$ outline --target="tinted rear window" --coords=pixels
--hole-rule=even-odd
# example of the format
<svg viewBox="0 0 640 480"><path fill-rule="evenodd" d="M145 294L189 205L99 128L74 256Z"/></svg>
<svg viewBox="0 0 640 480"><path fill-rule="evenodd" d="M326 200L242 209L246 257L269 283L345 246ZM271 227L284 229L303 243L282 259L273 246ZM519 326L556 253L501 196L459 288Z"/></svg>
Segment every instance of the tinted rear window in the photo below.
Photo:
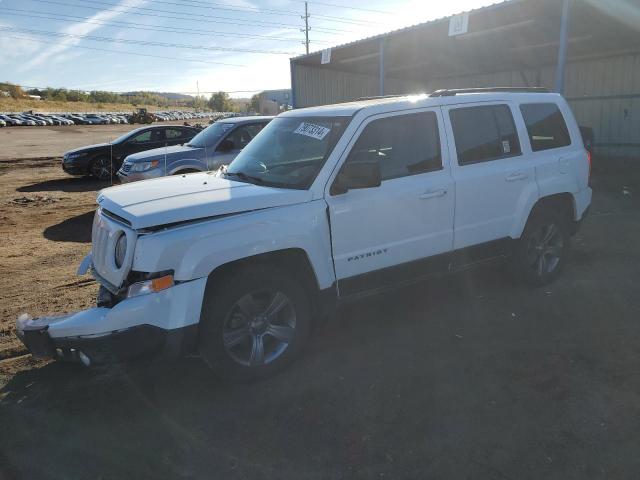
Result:
<svg viewBox="0 0 640 480"><path fill-rule="evenodd" d="M454 135L458 161L459 165L465 165L515 156L521 153L519 141L510 108L506 105L483 106L459 108L450 110L450 117Z"/></svg>
<svg viewBox="0 0 640 480"><path fill-rule="evenodd" d="M557 105L553 103L541 103L537 104L526 104L519 106L525 122L533 151L539 151L567 146L571 144L570 136L564 119Z"/></svg>

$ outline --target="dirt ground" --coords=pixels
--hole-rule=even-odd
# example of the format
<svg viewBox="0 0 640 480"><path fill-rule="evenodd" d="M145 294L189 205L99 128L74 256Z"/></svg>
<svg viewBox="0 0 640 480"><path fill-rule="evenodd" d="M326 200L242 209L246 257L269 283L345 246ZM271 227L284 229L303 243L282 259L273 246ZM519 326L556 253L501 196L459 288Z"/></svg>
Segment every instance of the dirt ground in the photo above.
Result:
<svg viewBox="0 0 640 480"><path fill-rule="evenodd" d="M93 371L69 364L37 362L21 352L12 338L12 323L20 312L42 313L71 310L92 304L96 285L74 274L78 262L89 249L89 230L97 185L87 180L64 177L55 160L0 161L0 298L3 360L0 364L0 479L118 479L122 478L327 479L475 478L490 479L631 479L640 475L640 273L640 184L636 172L594 178L595 195L591 213L573 242L571 258L560 279L547 288L533 289L513 283L501 266L440 279L348 305L316 335L302 360L274 379L247 385L229 385L216 380L197 358L167 363L142 363Z"/></svg>

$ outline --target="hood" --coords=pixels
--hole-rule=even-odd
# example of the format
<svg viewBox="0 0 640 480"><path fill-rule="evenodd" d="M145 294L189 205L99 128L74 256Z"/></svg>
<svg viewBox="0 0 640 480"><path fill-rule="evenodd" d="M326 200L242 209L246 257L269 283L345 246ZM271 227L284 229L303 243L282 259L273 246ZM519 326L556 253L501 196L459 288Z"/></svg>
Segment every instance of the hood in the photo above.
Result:
<svg viewBox="0 0 640 480"><path fill-rule="evenodd" d="M233 181L216 177L209 173L200 173L181 176L173 176L139 182L135 182L102 190L98 195L98 203L104 208L130 222L134 229L147 228L179 222L231 214L272 207L290 205L307 202L312 199L312 193L307 190L301 190L274 188Z"/></svg>
<svg viewBox="0 0 640 480"><path fill-rule="evenodd" d="M65 151L65 155L70 154L86 152L90 152L91 151L110 147L110 143L101 143L99 144L90 145L73 149L66 152Z"/></svg>
<svg viewBox="0 0 640 480"><path fill-rule="evenodd" d="M153 158L157 158L160 156L164 157L164 155L170 156L172 157L183 156L188 153L199 153L204 149L183 145L173 145L175 146L162 147L132 154L127 157L127 161L147 161Z"/></svg>

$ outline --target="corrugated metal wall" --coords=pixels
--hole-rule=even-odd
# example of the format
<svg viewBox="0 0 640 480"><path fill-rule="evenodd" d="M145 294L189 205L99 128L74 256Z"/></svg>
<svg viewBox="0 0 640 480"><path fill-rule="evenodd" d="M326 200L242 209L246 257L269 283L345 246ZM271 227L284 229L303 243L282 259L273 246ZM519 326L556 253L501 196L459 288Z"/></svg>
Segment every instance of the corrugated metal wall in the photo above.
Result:
<svg viewBox="0 0 640 480"><path fill-rule="evenodd" d="M640 156L640 54L629 54L567 64L565 93L580 124L594 129L598 154L616 156ZM303 66L295 66L296 103L298 107L349 101L362 96L378 95L378 77ZM442 88L480 87L485 86L544 86L552 90L556 67L543 67L537 70L495 72L489 74L433 79L422 84L389 78L385 79L385 94L430 92Z"/></svg>
<svg viewBox="0 0 640 480"><path fill-rule="evenodd" d="M300 65L296 65L294 70L295 100L297 108L351 101L360 97L375 96L379 94L379 80L377 76L370 76L353 73ZM391 78L385 80L385 89L403 93L414 91L421 88L420 84Z"/></svg>

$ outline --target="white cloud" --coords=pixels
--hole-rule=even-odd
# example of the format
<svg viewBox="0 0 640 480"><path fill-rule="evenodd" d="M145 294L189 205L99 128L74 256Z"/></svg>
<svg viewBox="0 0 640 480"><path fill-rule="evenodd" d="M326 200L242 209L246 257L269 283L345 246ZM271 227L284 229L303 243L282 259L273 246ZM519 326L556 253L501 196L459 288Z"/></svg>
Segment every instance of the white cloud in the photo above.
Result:
<svg viewBox="0 0 640 480"><path fill-rule="evenodd" d="M102 27L101 22L107 22L116 18L124 14L133 8L146 4L148 0L122 0L114 9L104 10L95 14L84 21L72 25L62 29L60 33L75 35L87 35L96 30ZM59 43L55 43L30 61L23 65L22 70L28 70L50 61L70 48L80 43L83 39L72 37L66 38L60 37Z"/></svg>
<svg viewBox="0 0 640 480"><path fill-rule="evenodd" d="M32 38L30 35L21 33L15 36L6 32L6 34L0 35L0 52L3 52L0 56L0 65L5 64L12 64L25 58L29 58L36 52L42 48L41 44L28 40ZM13 27L12 23L0 22L0 27ZM21 38L15 38L16 36ZM0 80L3 81L7 79Z"/></svg>

